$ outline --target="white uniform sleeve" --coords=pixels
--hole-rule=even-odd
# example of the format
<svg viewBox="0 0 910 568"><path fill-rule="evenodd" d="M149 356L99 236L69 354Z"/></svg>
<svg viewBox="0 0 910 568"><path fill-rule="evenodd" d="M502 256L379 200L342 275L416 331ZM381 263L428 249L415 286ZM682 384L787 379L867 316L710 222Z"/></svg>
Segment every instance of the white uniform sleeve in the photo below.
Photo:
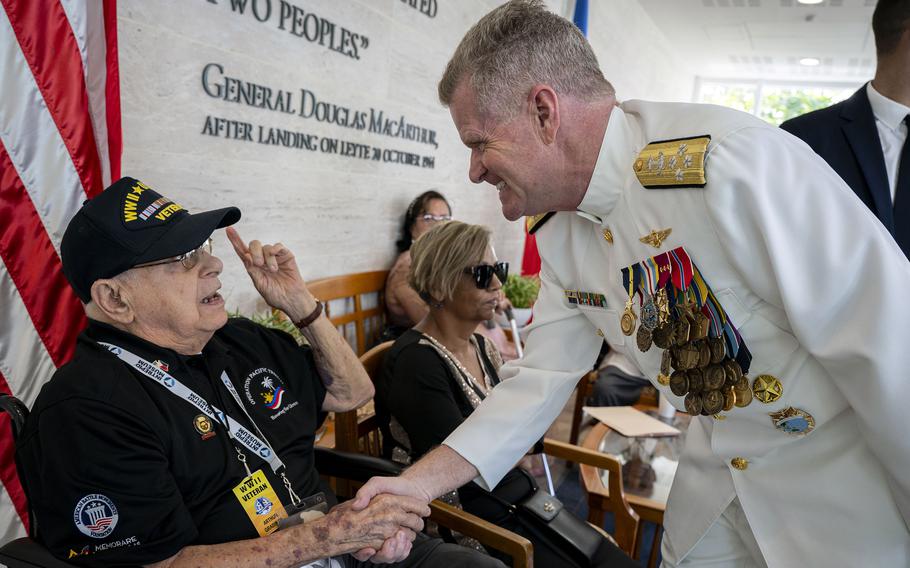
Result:
<svg viewBox="0 0 910 568"><path fill-rule="evenodd" d="M778 129L746 128L726 137L709 153L707 174L725 182L715 186L707 201L708 211L730 262L759 297L784 311L796 339L825 369L856 413L861 433L889 475L895 499L906 522L910 513L910 408L910 349L906 343L910 329L910 264L890 235L831 168L802 142Z"/></svg>
<svg viewBox="0 0 910 568"><path fill-rule="evenodd" d="M587 318L564 301L564 291L555 278L547 261L542 260L540 293L534 307L533 323L529 331L524 358L519 361L511 361L501 368L500 375L504 380L467 420L443 442L476 467L481 475L474 481L488 489L494 487L501 479L546 431L564 407L580 377L592 368L602 341Z"/></svg>

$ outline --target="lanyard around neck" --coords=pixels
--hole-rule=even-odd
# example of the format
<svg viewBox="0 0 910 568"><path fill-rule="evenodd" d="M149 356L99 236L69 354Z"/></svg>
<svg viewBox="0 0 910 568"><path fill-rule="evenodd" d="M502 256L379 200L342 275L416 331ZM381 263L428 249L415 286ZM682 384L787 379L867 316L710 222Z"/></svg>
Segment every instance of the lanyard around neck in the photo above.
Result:
<svg viewBox="0 0 910 568"><path fill-rule="evenodd" d="M217 408L208 403L205 399L171 375L144 359L127 350L109 343L98 342L123 361L147 377L164 387L168 392L184 400L212 419L218 421L228 429L229 436L249 450L253 455L257 455L268 462L275 475L281 475L280 471L285 467L283 463L268 443ZM230 386L229 390L236 397L236 393L224 370L221 375L221 381ZM258 432L258 429L241 403L240 405Z"/></svg>

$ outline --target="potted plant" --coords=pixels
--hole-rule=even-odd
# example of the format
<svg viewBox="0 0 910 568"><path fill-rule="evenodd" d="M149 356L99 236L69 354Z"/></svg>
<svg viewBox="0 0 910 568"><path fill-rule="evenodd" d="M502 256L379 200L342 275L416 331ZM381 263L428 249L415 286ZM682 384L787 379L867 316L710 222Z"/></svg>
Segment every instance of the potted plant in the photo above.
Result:
<svg viewBox="0 0 910 568"><path fill-rule="evenodd" d="M531 317L531 309L537 297L541 285L537 277L525 277L513 274L509 274L506 282L503 286L503 292L511 303L513 307L513 312L518 326L521 327L527 324Z"/></svg>

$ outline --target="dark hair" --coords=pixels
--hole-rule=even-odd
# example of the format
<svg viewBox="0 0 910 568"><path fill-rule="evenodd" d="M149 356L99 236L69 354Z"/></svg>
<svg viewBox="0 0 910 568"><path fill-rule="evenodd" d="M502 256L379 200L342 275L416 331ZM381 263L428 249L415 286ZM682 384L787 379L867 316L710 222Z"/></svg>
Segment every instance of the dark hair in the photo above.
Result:
<svg viewBox="0 0 910 568"><path fill-rule="evenodd" d="M893 52L898 45L902 35L907 29L910 22L910 3L906 0L879 0L874 11L872 19L872 26L878 55L885 55Z"/></svg>
<svg viewBox="0 0 910 568"><path fill-rule="evenodd" d="M445 202L451 213L451 206L442 194L434 190L429 190L417 196L412 202L411 202L406 211L403 222L401 236L396 244L399 253L409 250L413 240L411 232L418 216L423 215L426 211L428 203L435 199Z"/></svg>

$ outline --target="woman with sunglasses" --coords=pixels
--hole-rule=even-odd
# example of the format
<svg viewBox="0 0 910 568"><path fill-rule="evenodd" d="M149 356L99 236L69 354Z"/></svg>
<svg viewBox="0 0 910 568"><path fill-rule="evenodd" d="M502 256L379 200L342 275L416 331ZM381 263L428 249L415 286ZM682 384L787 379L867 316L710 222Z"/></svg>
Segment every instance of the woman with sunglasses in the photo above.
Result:
<svg viewBox="0 0 910 568"><path fill-rule="evenodd" d="M501 287L508 273L508 263L497 261L490 243L490 231L485 227L450 221L428 231L413 245L409 283L429 305L429 312L419 323L400 337L386 354L376 387L376 409L380 419L388 424L384 441L392 441L385 448L387 455L393 454L393 445L402 450L414 461L440 443L470 415L500 381L498 371L502 361L496 348L475 330L480 323L492 317L498 301ZM513 517L500 499L512 504L520 502L536 489L534 478L515 466L494 489L495 499L473 482L458 489L458 499L466 511L525 536L534 544L535 564L539 566L570 566L551 540L528 531Z"/></svg>
<svg viewBox="0 0 910 568"><path fill-rule="evenodd" d="M408 280L412 259L410 249L413 242L437 224L451 220L451 208L441 193L430 190L417 196L410 204L405 215L400 239L396 243L399 253L387 277L384 295L387 313L388 325L383 334L383 340L396 339L405 331L419 322L428 314L429 306L409 284ZM517 358L517 350L492 318L483 322L478 327L476 331L493 341L504 360ZM500 303L497 307L497 313L509 305L500 293Z"/></svg>

